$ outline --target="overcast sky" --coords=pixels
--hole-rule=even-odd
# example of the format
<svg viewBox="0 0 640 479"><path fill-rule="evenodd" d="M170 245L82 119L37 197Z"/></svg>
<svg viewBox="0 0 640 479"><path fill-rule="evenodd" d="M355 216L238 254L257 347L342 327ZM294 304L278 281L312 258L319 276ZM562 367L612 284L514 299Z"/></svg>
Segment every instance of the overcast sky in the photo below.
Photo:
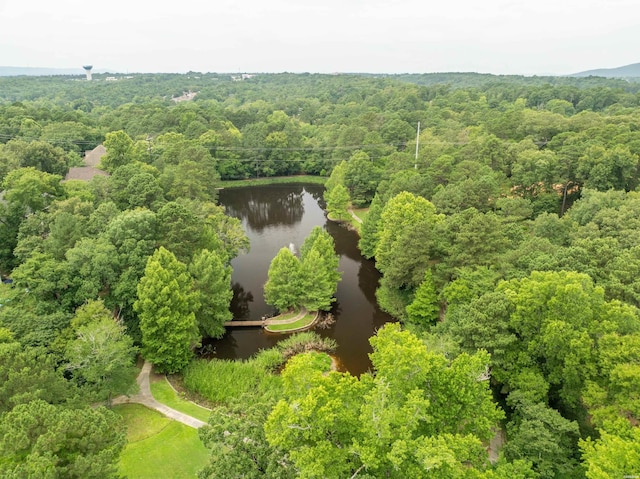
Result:
<svg viewBox="0 0 640 479"><path fill-rule="evenodd" d="M93 3L89 0L0 0L0 66L74 68L88 63L99 69L122 72L333 72L417 72L472 71L502 74L567 74L594 68L619 66L640 61L640 0L632 0L317 0L193 0L169 1L111 0Z"/></svg>

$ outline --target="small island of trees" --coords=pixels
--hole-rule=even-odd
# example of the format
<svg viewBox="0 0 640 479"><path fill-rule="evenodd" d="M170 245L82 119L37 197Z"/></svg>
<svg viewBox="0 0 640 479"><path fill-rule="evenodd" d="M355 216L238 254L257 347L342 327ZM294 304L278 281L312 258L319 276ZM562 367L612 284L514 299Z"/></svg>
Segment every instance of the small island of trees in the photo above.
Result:
<svg viewBox="0 0 640 479"><path fill-rule="evenodd" d="M335 252L333 237L316 225L300 247L300 255L299 259L288 247L283 247L272 261L268 273L268 280L264 287L265 302L275 307L280 313L291 310L315 312L320 311L329 311L335 299L334 295L341 275L338 269L339 259Z"/></svg>

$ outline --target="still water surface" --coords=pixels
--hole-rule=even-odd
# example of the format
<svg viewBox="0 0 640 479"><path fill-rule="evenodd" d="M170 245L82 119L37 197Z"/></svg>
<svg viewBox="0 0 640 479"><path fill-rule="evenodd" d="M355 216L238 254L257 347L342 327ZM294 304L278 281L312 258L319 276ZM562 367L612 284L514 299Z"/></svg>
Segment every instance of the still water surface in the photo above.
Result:
<svg viewBox="0 0 640 479"><path fill-rule="evenodd" d="M240 219L251 244L250 252L239 256L232 261L233 272L232 281L234 296L231 307L235 319L257 320L266 315L272 315L275 311L264 302L263 291L270 262L281 248L293 245L296 251L314 226L323 226L333 237L340 260L339 267L343 275L336 294L337 299L332 311L337 321L329 328L315 331L321 335L335 339L339 345L336 354L343 368L354 374L359 374L368 370L371 365L367 354L372 350L367 340L385 323L393 319L380 310L375 300L375 292L380 276L373 262L362 257L357 247L358 237L356 233L326 219L323 208L322 187L318 185L271 185L266 186L226 189L220 191L219 202L226 207L227 214ZM215 357L233 359L250 357L260 349L268 348L287 336L267 333L260 328L233 328L222 339L213 341L211 345L216 349Z"/></svg>

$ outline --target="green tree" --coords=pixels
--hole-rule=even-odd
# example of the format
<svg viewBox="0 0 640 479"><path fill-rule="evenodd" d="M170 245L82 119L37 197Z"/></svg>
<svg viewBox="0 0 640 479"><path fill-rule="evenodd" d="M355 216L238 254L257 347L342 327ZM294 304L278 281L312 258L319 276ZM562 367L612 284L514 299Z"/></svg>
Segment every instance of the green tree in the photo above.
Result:
<svg viewBox="0 0 640 479"><path fill-rule="evenodd" d="M118 167L125 165L132 161L133 145L133 141L127 133L121 130L115 131L106 134L103 144L108 152L101 158L101 167L107 171L111 172L115 171Z"/></svg>
<svg viewBox="0 0 640 479"><path fill-rule="evenodd" d="M604 432L597 440L588 439L579 443L583 454L583 459L586 470L586 478L591 479L610 479L632 475L640 469L640 430L636 427L627 434L620 436Z"/></svg>
<svg viewBox="0 0 640 479"><path fill-rule="evenodd" d="M372 258L375 254L375 253L379 239L379 227L381 219L381 215L383 210L383 203L379 195L377 193L372 200L368 214L364 219L360 229L360 238L358 246L363 256L367 258Z"/></svg>
<svg viewBox="0 0 640 479"><path fill-rule="evenodd" d="M435 213L435 208L432 203L425 199L407 192L403 192L390 199L383 209L379 225L379 240L375 250L376 266L383 274L391 266L394 260L393 255L393 249L399 236L419 223L426 222L433 225L440 219Z"/></svg>
<svg viewBox="0 0 640 479"><path fill-rule="evenodd" d="M329 310L335 300L334 296L341 274L338 270L339 258L335 252L334 240L329 233L316 225L300 247L301 275L301 281L304 285L301 290L301 304L311 310Z"/></svg>
<svg viewBox="0 0 640 479"><path fill-rule="evenodd" d="M346 165L344 172L344 186L348 189L351 200L354 205L360 207L368 205L373 199L377 185L380 179L380 173L379 169L373 162L365 152L356 152L349 160Z"/></svg>
<svg viewBox="0 0 640 479"><path fill-rule="evenodd" d="M110 404L111 399L114 395L130 393L135 383L136 370L135 365L135 355L136 349L131 338L125 334L124 327L115 320L110 312L106 309L101 301L92 301L81 307L76 314L76 319L72 320L72 327L76 324L75 333L76 338L67 345L65 355L67 362L66 369L71 372L82 388L89 393L89 397L106 401ZM78 317L91 315L90 323L78 324Z"/></svg>
<svg viewBox="0 0 640 479"><path fill-rule="evenodd" d="M189 266L189 271L193 278L195 290L199 307L195 310L196 320L202 336L217 338L222 337L225 331L224 323L232 319L232 315L229 309L233 294L231 287L231 267L224 263L219 253L206 250L202 250L194 256L193 260Z"/></svg>
<svg viewBox="0 0 640 479"><path fill-rule="evenodd" d="M264 295L266 303L275 307L280 311L284 311L290 308L300 305L300 300L303 295L300 271L300 262L296 256L287 248L283 247L274 258L271 263L268 272L268 279L264 286Z"/></svg>
<svg viewBox="0 0 640 479"><path fill-rule="evenodd" d="M299 472L299 477L309 478L332 477L384 477L395 478L416 477L478 477L486 462L486 452L480 441L491 438L496 421L503 416L493 403L488 385L487 365L488 355L482 352L474 356L462 355L449 364L443 356L429 352L417 337L400 329L396 323L384 326L371 341L374 351L371 356L376 375L363 374L359 379L345 373L327 372L317 368L313 353L306 353L290 359L283 372L284 398L275 406L265 424L266 437L270 444L287 452Z"/></svg>
<svg viewBox="0 0 640 479"><path fill-rule="evenodd" d="M213 409L208 425L199 430L200 438L207 448L212 450L209 464L199 472L198 478L242 477L248 479L291 479L298 477L295 469L282 450L271 446L266 440L263 427L270 409L270 404L256 401L254 397L243 398L243 406L237 405L231 408L218 407Z"/></svg>
<svg viewBox="0 0 640 479"><path fill-rule="evenodd" d="M332 190L328 191L326 197L327 207L327 211L330 218L340 221L348 220L350 216L348 209L350 201L349 193L346 187L338 183Z"/></svg>
<svg viewBox="0 0 640 479"><path fill-rule="evenodd" d="M68 383L63 377L61 372L56 369L56 358L43 348L37 348L25 347L17 342L11 342L0 343L0 362L3 366L0 370L0 414L9 411L19 404L26 403L38 399L54 404L62 403L70 396L71 390Z"/></svg>
<svg viewBox="0 0 640 479"><path fill-rule="evenodd" d="M440 308L432 275L430 270L427 270L423 281L417 289L413 300L407 308L408 321L417 324L425 326L432 325L438 320Z"/></svg>
<svg viewBox="0 0 640 479"><path fill-rule="evenodd" d="M0 476L8 478L40 477L91 478L118 478L117 463L121 452L126 444L124 424L117 414L102 407L98 408L68 409L48 404L41 400L38 400L16 406L12 411L0 416L0 455L3 459L0 463Z"/></svg>
<svg viewBox="0 0 640 479"><path fill-rule="evenodd" d="M534 470L543 478L553 478L565 476L575 471L577 463L574 453L579 434L578 424L574 421L567 420L557 411L541 403L533 404L526 403L520 405L516 410L515 418L508 424L507 429L508 440L504 447L504 454L509 460L524 459L532 462Z"/></svg>
<svg viewBox="0 0 640 479"><path fill-rule="evenodd" d="M191 281L184 264L179 262L172 253L161 247L148 259L144 274L137 287L138 299L134 304L134 309L138 312L142 337L142 355L157 366L160 371L172 373L182 370L192 358L194 346L200 341L194 311L197 305L192 288Z"/></svg>

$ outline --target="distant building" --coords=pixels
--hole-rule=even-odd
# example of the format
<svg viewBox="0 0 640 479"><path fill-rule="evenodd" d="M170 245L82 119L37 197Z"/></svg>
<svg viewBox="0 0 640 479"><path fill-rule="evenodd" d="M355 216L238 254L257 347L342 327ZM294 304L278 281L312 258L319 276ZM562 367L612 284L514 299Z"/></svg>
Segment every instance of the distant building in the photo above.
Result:
<svg viewBox="0 0 640 479"><path fill-rule="evenodd" d="M97 168L103 155L106 154L106 148L102 145L98 145L95 149L86 151L85 153L84 162L85 166L79 167L73 167L69 169L69 171L65 177L65 181L70 180L76 180L89 181L96 176L108 176L108 173Z"/></svg>

